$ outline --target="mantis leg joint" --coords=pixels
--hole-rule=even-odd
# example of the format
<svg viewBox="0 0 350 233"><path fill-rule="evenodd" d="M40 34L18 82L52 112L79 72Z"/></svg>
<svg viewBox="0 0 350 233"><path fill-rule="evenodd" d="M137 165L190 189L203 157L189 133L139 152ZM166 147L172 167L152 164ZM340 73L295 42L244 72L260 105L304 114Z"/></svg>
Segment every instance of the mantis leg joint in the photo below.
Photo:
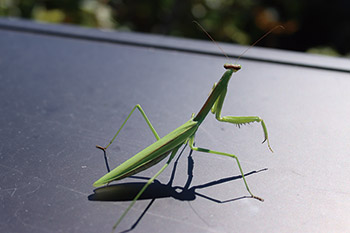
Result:
<svg viewBox="0 0 350 233"><path fill-rule="evenodd" d="M103 150L105 153L106 149L106 148L98 145L96 145L96 148Z"/></svg>

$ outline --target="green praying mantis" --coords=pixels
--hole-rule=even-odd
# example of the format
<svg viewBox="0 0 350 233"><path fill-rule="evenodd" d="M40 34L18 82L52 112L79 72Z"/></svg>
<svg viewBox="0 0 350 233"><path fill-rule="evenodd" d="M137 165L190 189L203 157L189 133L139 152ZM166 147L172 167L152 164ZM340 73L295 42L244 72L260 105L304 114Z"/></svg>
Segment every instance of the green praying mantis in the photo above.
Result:
<svg viewBox="0 0 350 233"><path fill-rule="evenodd" d="M237 156L232 154L194 146L195 135L199 127L209 113L213 113L218 121L231 123L238 126L245 124L256 122L261 124L264 135L264 139L262 143L267 142L268 148L273 152L269 142L267 128L263 119L257 116L221 116L221 112L227 91L228 84L233 74L241 69L241 65L224 63L225 72L219 81L215 83L206 101L200 110L196 115L192 114L191 119L165 136L161 138L152 125L141 106L138 103L131 111L119 129L106 147L95 146L106 153L106 149L112 144L134 111L138 109L150 128L157 141L147 147L96 181L93 185L97 187L107 184L113 181L122 179L138 173L153 166L162 160L169 156L163 167L152 177L147 182L134 198L128 207L113 226L113 232L135 203L147 188L168 166L176 154L178 150L182 145L187 144L190 146L191 150L225 156L235 159L241 174L245 186L251 198L261 201L265 200L255 195L250 191L241 166ZM254 43L252 47L277 27L275 27ZM216 43L206 31L197 23L215 44ZM221 51L223 50L217 45ZM243 54L250 48L249 47Z"/></svg>

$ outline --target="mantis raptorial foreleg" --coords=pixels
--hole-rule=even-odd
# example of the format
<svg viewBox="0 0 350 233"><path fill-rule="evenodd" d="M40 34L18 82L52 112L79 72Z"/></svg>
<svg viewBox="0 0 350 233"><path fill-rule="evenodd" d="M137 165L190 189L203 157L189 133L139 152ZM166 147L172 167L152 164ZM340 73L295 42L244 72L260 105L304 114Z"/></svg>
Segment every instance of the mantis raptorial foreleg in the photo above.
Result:
<svg viewBox="0 0 350 233"><path fill-rule="evenodd" d="M225 88L215 102L216 103L212 106L211 111L215 116L218 121L232 123L237 125L238 126L249 123L256 122L261 123L261 125L263 129L264 135L264 139L262 143L266 142L267 140L268 147L271 151L272 153L273 151L269 142L267 130L266 126L264 122L260 117L256 116L221 116L221 112L226 94L227 90L226 88ZM214 86L215 88L215 83Z"/></svg>
<svg viewBox="0 0 350 233"><path fill-rule="evenodd" d="M189 145L191 149L196 151L208 153L214 154L227 156L235 159L239 168L240 172L244 182L245 186L251 197L256 199L260 201L264 201L265 200L257 196L253 195L249 188L243 172L243 170L241 166L237 156L235 155L223 152L215 151L208 149L197 147L194 146L194 139L195 135L194 135L190 138L189 143Z"/></svg>
<svg viewBox="0 0 350 233"><path fill-rule="evenodd" d="M136 109L138 109L143 117L147 123L152 132L158 141L160 138L158 134L148 118L145 113L141 106L138 104L134 106L134 107L131 111L127 117L124 121L120 128L119 128L117 132L113 137L109 143L106 147L102 147L97 145L96 147L105 151L113 142L130 117L135 110Z"/></svg>
<svg viewBox="0 0 350 233"><path fill-rule="evenodd" d="M151 178L148 181L139 192L135 197L131 203L121 216L113 227L113 232L115 229L123 219L128 212L139 198L151 183L161 174L170 163L176 154L180 146L172 150L170 157L164 166Z"/></svg>

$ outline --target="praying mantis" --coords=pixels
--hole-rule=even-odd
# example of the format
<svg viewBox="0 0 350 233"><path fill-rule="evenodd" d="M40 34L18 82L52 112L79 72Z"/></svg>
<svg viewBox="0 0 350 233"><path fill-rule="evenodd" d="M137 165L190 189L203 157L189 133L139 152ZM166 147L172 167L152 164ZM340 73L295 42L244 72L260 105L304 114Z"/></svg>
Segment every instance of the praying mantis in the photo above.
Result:
<svg viewBox="0 0 350 233"><path fill-rule="evenodd" d="M151 167L168 157L167 161L157 173L147 181L147 182L134 198L130 204L114 225L113 232L135 203L147 188L168 166L176 154L179 148L184 144L188 144L191 150L207 153L225 156L235 159L241 174L245 186L251 198L261 201L265 200L255 195L250 191L241 166L237 156L232 154L194 146L195 135L199 127L210 112L214 114L216 119L221 122L231 123L238 126L255 122L260 123L264 134L264 139L262 143L267 142L267 145L271 152L273 152L269 142L267 128L263 119L257 116L221 116L221 112L227 91L228 85L232 75L242 69L241 65L228 63L224 64L225 72L219 81L215 83L205 103L196 115L192 114L191 118L185 123L168 134L161 138L156 131L140 105L138 104L133 108L116 133L106 147L95 146L106 153L107 148L111 145L135 110L138 109L145 120L157 141L147 147L96 181L93 186L98 187L116 180L122 179L138 173ZM254 43L251 47L276 28L275 27ZM206 31L197 23L215 44L216 43Z"/></svg>

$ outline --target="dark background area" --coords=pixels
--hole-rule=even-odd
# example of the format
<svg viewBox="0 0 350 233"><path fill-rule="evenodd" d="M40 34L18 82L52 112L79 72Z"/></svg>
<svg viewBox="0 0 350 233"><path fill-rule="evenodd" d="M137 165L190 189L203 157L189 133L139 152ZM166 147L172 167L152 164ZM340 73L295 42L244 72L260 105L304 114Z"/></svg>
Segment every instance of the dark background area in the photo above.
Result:
<svg viewBox="0 0 350 233"><path fill-rule="evenodd" d="M192 0L188 1L172 0L102 0L98 1L84 0L71 1L67 0L14 0L10 1L0 1L0 15L6 17L17 17L46 22L76 24L92 27L151 33L184 37L208 39L191 21L197 20L218 41L223 41L247 45L251 44L276 25L283 25L286 30L276 30L264 40L259 42L259 46L339 56L348 56L350 51L350 17L348 13L350 8L350 2L345 0L335 0L331 1L319 0L302 1L252 0L239 1L231 0Z"/></svg>

